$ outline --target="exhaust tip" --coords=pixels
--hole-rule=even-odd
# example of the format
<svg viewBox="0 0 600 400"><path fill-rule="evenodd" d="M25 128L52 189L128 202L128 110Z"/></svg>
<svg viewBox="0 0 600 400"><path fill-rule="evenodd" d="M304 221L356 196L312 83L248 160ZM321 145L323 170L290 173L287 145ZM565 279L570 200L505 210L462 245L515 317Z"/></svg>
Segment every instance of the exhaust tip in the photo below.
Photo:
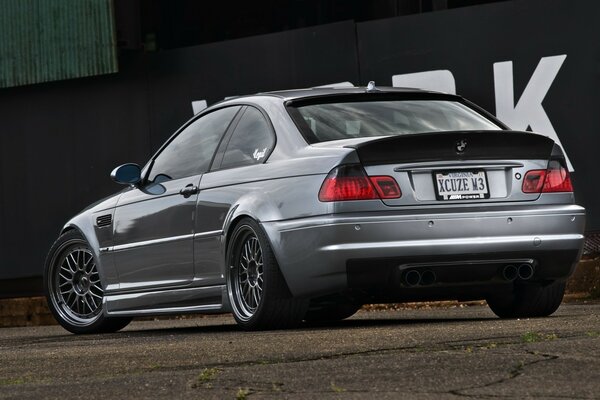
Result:
<svg viewBox="0 0 600 400"><path fill-rule="evenodd" d="M508 281L513 281L519 276L519 272L518 268L514 265L510 264L510 265L505 266L502 272L503 278Z"/></svg>
<svg viewBox="0 0 600 400"><path fill-rule="evenodd" d="M408 270L404 275L404 282L407 286L411 287L419 285L421 282L421 273L416 270Z"/></svg>
<svg viewBox="0 0 600 400"><path fill-rule="evenodd" d="M519 267L518 271L518 275L520 279L524 280L528 280L533 277L534 271L532 265L528 264L521 264Z"/></svg>
<svg viewBox="0 0 600 400"><path fill-rule="evenodd" d="M430 270L425 270L421 275L421 284L424 285L430 285L436 282L436 273Z"/></svg>

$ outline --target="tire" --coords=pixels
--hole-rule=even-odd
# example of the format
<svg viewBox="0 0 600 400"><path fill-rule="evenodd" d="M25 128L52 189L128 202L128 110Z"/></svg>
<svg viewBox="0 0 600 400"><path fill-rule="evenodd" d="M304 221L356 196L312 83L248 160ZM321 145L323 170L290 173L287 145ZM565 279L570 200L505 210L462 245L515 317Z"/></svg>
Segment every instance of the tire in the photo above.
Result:
<svg viewBox="0 0 600 400"><path fill-rule="evenodd" d="M237 224L232 233L229 241L227 253L227 286L229 298L234 318L240 327L245 330L260 330L283 329L295 327L300 324L305 313L308 304L306 300L293 298L281 273L268 239L266 235L257 223L249 218L244 218Z"/></svg>
<svg viewBox="0 0 600 400"><path fill-rule="evenodd" d="M46 260L44 274L44 287L48 305L52 313L61 326L72 333L81 334L108 332L114 332L123 328L130 322L132 318L115 318L105 316L103 310L103 301L104 293L98 272L96 260L85 238L77 230L72 230L61 235L51 248Z"/></svg>
<svg viewBox="0 0 600 400"><path fill-rule="evenodd" d="M322 305L318 304L310 306L304 318L305 321L311 323L317 323L341 321L354 315L362 306L350 303L338 303L336 304L332 304Z"/></svg>
<svg viewBox="0 0 600 400"><path fill-rule="evenodd" d="M561 303L565 292L566 282L562 281L555 281L545 285L540 284L536 285L532 284L515 287L513 292L502 295L491 296L486 300L492 311L500 318L521 318L544 317L551 315L557 310Z"/></svg>

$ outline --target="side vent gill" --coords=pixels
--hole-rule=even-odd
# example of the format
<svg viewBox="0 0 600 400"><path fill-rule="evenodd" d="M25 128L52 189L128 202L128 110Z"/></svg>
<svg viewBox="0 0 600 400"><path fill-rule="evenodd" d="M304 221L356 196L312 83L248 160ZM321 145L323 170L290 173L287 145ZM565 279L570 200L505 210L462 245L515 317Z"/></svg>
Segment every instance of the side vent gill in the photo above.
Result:
<svg viewBox="0 0 600 400"><path fill-rule="evenodd" d="M112 214L106 214L108 215L104 215L97 217L96 222L97 226L100 227L110 226L112 223Z"/></svg>

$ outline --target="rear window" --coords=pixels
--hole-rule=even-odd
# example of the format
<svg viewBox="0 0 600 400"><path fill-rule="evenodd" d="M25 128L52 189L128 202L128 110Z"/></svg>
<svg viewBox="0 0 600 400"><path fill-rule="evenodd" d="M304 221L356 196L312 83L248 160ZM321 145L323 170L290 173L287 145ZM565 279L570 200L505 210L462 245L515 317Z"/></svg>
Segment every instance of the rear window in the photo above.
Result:
<svg viewBox="0 0 600 400"><path fill-rule="evenodd" d="M296 107L306 128L312 133L310 142L317 142L364 137L387 136L443 131L497 130L501 128L477 112L458 102L446 100L390 100L388 101L349 102L319 104L314 104Z"/></svg>

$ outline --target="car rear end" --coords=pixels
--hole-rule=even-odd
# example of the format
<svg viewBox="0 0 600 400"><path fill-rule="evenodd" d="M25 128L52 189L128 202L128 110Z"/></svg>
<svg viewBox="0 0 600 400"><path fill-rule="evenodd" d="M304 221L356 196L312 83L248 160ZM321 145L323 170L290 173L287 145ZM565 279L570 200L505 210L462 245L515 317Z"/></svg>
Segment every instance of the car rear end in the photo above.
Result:
<svg viewBox="0 0 600 400"><path fill-rule="evenodd" d="M283 273L293 294L312 298L337 293L347 293L363 303L445 299L481 299L511 290L516 286L562 282L572 273L581 252L586 211L574 202L573 188L562 150L549 138L532 133L510 131L488 114L455 96L415 93L379 93L374 95L304 99L288 104L291 116L314 148L344 147L355 153L357 161L338 165L323 177L320 192L313 194L319 202L328 204L328 214L263 224L275 244L274 248Z"/></svg>

